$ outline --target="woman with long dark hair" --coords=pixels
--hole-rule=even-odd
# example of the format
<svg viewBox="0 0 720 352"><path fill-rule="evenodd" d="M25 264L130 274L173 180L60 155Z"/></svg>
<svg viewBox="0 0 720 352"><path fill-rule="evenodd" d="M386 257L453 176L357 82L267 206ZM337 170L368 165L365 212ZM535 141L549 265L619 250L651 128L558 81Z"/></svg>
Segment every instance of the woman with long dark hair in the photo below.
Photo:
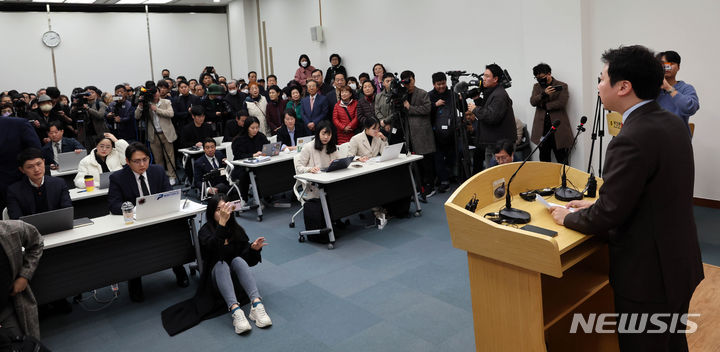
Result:
<svg viewBox="0 0 720 352"><path fill-rule="evenodd" d="M267 244L264 237L259 237L251 243L245 231L236 221L233 215L235 204L229 202L224 194L218 194L209 200L206 211L207 222L202 226L199 232L199 240L203 253L204 265L210 267L212 280L232 315L235 332L239 334L251 330L250 324L247 320L235 292L232 275L234 275L251 302L249 317L259 329L273 324L266 312L253 275L249 268L255 265L261 261L261 250Z"/></svg>

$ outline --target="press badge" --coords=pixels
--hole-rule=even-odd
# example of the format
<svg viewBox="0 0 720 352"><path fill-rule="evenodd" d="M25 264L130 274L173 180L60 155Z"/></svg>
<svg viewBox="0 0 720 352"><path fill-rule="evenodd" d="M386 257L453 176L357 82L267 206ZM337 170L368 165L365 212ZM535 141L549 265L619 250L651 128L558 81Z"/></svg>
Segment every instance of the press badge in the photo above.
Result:
<svg viewBox="0 0 720 352"><path fill-rule="evenodd" d="M443 130L447 130L448 128L448 126L446 125L442 125L441 128Z"/></svg>

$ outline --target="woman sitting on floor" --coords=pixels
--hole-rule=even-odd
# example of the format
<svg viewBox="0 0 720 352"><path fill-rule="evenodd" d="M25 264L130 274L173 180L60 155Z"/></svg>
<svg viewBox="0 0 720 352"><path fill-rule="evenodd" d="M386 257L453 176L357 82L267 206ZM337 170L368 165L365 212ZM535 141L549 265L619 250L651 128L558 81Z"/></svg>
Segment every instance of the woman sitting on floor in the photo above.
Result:
<svg viewBox="0 0 720 352"><path fill-rule="evenodd" d="M235 293L232 276L234 274L250 300L251 306L248 317L254 321L259 329L273 324L266 312L253 275L248 267L254 266L261 261L261 249L267 244L264 237L259 237L253 242L248 242L248 237L244 230L236 221L233 215L235 204L227 202L227 197L223 194L215 196L209 200L206 212L207 223L202 226L199 232L199 239L203 252L204 265L210 267L212 280L226 304L232 315L235 332L239 334L251 330L251 326L247 320Z"/></svg>

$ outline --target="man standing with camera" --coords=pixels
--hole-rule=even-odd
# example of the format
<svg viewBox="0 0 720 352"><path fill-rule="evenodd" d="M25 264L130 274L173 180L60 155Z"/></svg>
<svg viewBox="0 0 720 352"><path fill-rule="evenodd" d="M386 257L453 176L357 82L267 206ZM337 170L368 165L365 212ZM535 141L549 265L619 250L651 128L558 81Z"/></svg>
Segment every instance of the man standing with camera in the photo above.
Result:
<svg viewBox="0 0 720 352"><path fill-rule="evenodd" d="M147 139L150 143L151 148L155 163L165 167L170 184L173 185L177 183L176 175L174 149L172 144L177 138L176 132L172 123L172 118L174 114L170 101L166 99L160 99L160 94L156 88L151 88L144 95L145 99L139 103L135 113L135 119L141 119L146 118L147 134ZM145 103L150 105L147 109L147 116L143 116L144 108ZM146 101L148 97L152 97L151 101Z"/></svg>
<svg viewBox="0 0 720 352"><path fill-rule="evenodd" d="M114 102L110 103L106 110L106 120L111 131L111 133L119 139L123 139L129 142L136 141L138 140L136 123L132 113L133 108L131 102L126 99L126 89L123 84L115 85L115 95L113 98Z"/></svg>
<svg viewBox="0 0 720 352"><path fill-rule="evenodd" d="M477 128L475 132L476 148L473 159L473 174L482 171L494 156L493 147L502 139L516 140L516 124L511 100L501 82L504 74L500 66L496 64L486 65L486 69L482 76L483 95L485 99L479 100L483 104L477 107L475 103L468 104L468 111L472 112L477 121Z"/></svg>
<svg viewBox="0 0 720 352"><path fill-rule="evenodd" d="M538 82L534 84L529 103L536 108L533 123L531 141L537 145L541 139L549 130L553 121L557 120L561 122L555 133L550 135L540 148L540 161L551 162L551 151L553 152L558 163L563 163L567 157L573 141L573 134L565 107L567 105L569 93L567 84L555 79L552 75L550 66L544 63L540 63L533 68L533 74Z"/></svg>
<svg viewBox="0 0 720 352"><path fill-rule="evenodd" d="M695 89L692 85L676 79L676 75L680 68L681 57L676 51L666 51L658 54L658 57L663 65L664 73L664 79L661 87L662 91L656 100L660 106L669 111L682 118L687 126L690 117L696 113L699 108L699 100Z"/></svg>

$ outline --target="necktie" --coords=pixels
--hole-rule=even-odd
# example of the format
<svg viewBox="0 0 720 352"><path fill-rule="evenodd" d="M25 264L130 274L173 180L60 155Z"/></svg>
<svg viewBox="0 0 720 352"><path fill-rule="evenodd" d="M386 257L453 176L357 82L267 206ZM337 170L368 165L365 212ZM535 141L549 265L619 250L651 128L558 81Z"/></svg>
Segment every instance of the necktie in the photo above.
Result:
<svg viewBox="0 0 720 352"><path fill-rule="evenodd" d="M310 105L311 111L312 113L314 103L314 99L315 99L312 95L310 98Z"/></svg>
<svg viewBox="0 0 720 352"><path fill-rule="evenodd" d="M55 151L56 151L55 155L54 160L56 164L59 164L58 160L59 158L58 156L61 152L60 143L58 142L54 142Z"/></svg>
<svg viewBox="0 0 720 352"><path fill-rule="evenodd" d="M215 158L210 159L212 160L212 165L214 169L217 169L218 168Z"/></svg>
<svg viewBox="0 0 720 352"><path fill-rule="evenodd" d="M140 175L139 178L141 188L142 192L142 196L146 196L151 194L150 193L145 182L145 178L144 175Z"/></svg>

